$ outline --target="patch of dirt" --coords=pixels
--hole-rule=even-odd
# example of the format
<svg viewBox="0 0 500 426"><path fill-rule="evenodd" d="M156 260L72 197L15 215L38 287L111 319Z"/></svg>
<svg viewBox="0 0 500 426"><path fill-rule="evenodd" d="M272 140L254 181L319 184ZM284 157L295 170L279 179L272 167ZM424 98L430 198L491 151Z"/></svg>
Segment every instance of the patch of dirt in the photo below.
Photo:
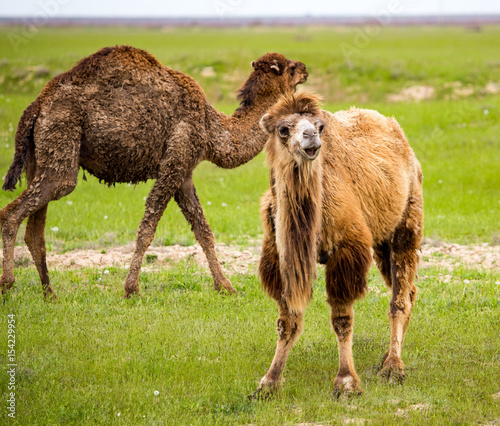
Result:
<svg viewBox="0 0 500 426"><path fill-rule="evenodd" d="M420 268L439 267L451 272L457 267L461 267L495 271L500 271L500 246L492 246L488 244L463 245L425 240L422 245ZM128 245L111 248L102 251L96 250L76 250L62 254L54 253L47 253L47 261L49 268L66 269L78 269L86 267L92 267L103 268L113 266L128 269L135 245ZM208 270L208 263L200 245L196 244L192 246L184 246L176 245L160 247L151 246L145 255L143 270L149 271L167 268L181 260L192 260ZM216 249L217 255L225 273L229 275L239 273L244 274L249 272L256 273L261 249L257 245L243 249L239 247L222 244L217 244ZM33 263L28 250L25 246L15 247L15 257L16 267L28 266ZM0 252L0 260L3 258Z"/></svg>
<svg viewBox="0 0 500 426"><path fill-rule="evenodd" d="M399 408L396 413L396 415L401 416L403 416L407 414L411 411L424 411L429 409L429 408L428 404L422 404L424 403L420 404L417 404L411 405L405 409L403 409Z"/></svg>
<svg viewBox="0 0 500 426"><path fill-rule="evenodd" d="M105 249L101 251L97 250L78 250L67 252L63 254L53 253L47 253L47 263L49 268L64 269L79 269L87 267L103 268L113 266L127 269L129 268L135 245L129 243L128 245ZM208 270L208 263L200 245L196 244L192 246L184 246L176 245L160 247L151 246L145 254L143 271L150 271L164 268L183 260L192 260ZM260 255L260 248L253 247L243 250L237 247L218 244L216 250L218 258L225 273L230 275L240 273L255 272ZM15 265L26 266L33 263L29 251L26 246L15 247ZM0 260L4 257L0 253Z"/></svg>
<svg viewBox="0 0 500 426"><path fill-rule="evenodd" d="M443 89L446 93L443 98L453 100L473 96L477 94L492 95L500 93L500 82L489 82L483 87L464 86L462 82L458 81L454 81L452 82L444 83L442 87L438 87L439 92ZM436 97L436 88L428 85L415 85L403 89L397 93L388 94L386 99L390 102L420 102L426 100L432 99Z"/></svg>
<svg viewBox="0 0 500 426"><path fill-rule="evenodd" d="M403 89L400 93L390 94L386 97L389 102L419 102L425 100L432 99L435 95L435 88L431 86L417 85L418 86L413 86Z"/></svg>
<svg viewBox="0 0 500 426"><path fill-rule="evenodd" d="M451 272L457 267L462 266L468 268L491 270L500 271L500 246L492 246L486 243L468 246L451 243L434 243L431 241L423 241L420 268L424 268L434 266L441 267Z"/></svg>

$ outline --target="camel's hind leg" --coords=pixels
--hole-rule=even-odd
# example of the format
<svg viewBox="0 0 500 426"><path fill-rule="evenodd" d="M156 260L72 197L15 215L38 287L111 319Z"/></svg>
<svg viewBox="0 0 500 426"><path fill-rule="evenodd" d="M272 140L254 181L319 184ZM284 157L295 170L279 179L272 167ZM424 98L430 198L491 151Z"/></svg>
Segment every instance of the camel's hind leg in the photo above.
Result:
<svg viewBox="0 0 500 426"><path fill-rule="evenodd" d="M45 261L45 252L44 233L46 210L48 203L53 200L57 200L70 193L76 186L79 167L79 143L81 129L71 122L67 123L60 118L67 115L60 115L58 119L52 122L47 118L40 118L36 128L34 137L37 142L31 145L27 161L28 188L13 201L0 211L0 222L3 244L3 271L0 282L3 294L12 287L14 280L14 248L17 232L23 220L29 217L26 235L26 241L40 274L45 295L52 294Z"/></svg>
<svg viewBox="0 0 500 426"><path fill-rule="evenodd" d="M29 216L24 239L29 249L36 267L39 274L42 285L44 297L55 299L55 295L50 282L46 260L45 228L47 209L47 204L35 213Z"/></svg>
<svg viewBox="0 0 500 426"><path fill-rule="evenodd" d="M184 180L181 187L175 195L175 199L186 219L190 224L195 237L200 244L208 261L214 282L214 289L219 290L224 289L233 294L235 291L230 282L225 276L216 255L215 248L215 241L213 233L204 215L201 204L197 195L191 176Z"/></svg>
<svg viewBox="0 0 500 426"><path fill-rule="evenodd" d="M45 249L40 246L44 241L43 235L45 219L45 212L47 205L50 201L58 199L71 192L76 185L78 166L72 176L65 179L63 173L56 174L48 170L38 173L34 180L24 192L0 212L0 221L2 234L4 258L3 263L3 273L0 279L0 284L3 293L10 289L15 281L14 276L14 248L16 236L20 225L26 217L33 216L29 222L27 230L27 236L28 246L38 268L45 272L46 281L42 281L45 296L50 292L50 281L47 288L48 276L43 254Z"/></svg>
<svg viewBox="0 0 500 426"><path fill-rule="evenodd" d="M281 382L281 376L286 364L288 356L294 344L302 332L303 326L303 312L294 312L290 311L285 303L279 303L279 317L277 321L278 340L274 358L270 367L267 373L261 380L258 388L253 394L248 397L255 398L267 397L277 390Z"/></svg>
<svg viewBox="0 0 500 426"><path fill-rule="evenodd" d="M45 227L48 204L28 217L28 221L24 239L33 259L41 280L44 297L47 298L55 299L55 295L51 285L46 262ZM34 152L31 151L27 159L26 170L26 174L28 185L32 184L36 171L36 162Z"/></svg>
<svg viewBox="0 0 500 426"><path fill-rule="evenodd" d="M422 237L422 205L420 196L412 196L402 221L395 231L390 244L390 280L392 287L392 298L390 304L389 318L391 327L390 345L382 364L381 376L393 382L401 382L405 379L404 365L401 359L401 352L404 339L411 316L416 297L417 290L414 281L416 275L419 258L418 252ZM384 276L384 269L388 269L386 260L381 269Z"/></svg>

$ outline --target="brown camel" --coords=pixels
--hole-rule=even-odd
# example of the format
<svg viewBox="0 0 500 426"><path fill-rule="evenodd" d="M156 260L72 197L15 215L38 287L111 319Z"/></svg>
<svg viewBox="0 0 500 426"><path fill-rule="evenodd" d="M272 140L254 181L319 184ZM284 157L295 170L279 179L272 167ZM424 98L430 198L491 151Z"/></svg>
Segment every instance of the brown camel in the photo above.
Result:
<svg viewBox="0 0 500 426"><path fill-rule="evenodd" d="M303 63L289 60L277 53L269 53L252 63L253 71L239 92L240 107L230 116L219 113L209 104L203 91L193 78L166 67L146 51L127 46L106 47L83 59L72 69L52 79L33 103L24 111L17 129L14 160L6 176L3 190L13 190L25 169L28 185L23 193L0 211L0 221L3 243L3 273L0 279L3 294L14 284L14 247L17 231L23 220L28 217L25 239L39 273L45 296L54 296L47 271L44 232L48 202L66 196L76 187L79 166L110 185L120 182L136 182L157 179L146 201L145 214L139 226L135 250L125 284L125 298L138 292L138 278L143 257L153 239L157 225L171 197L175 199L190 225L208 260L216 290L235 291L224 275L215 253L213 234L206 220L192 180L193 169L204 159L224 168L233 168L248 162L261 151L266 141L266 136L259 127L259 119L280 95L293 92L297 84L305 82L308 74Z"/></svg>
<svg viewBox="0 0 500 426"><path fill-rule="evenodd" d="M390 347L384 357L380 374L394 383L404 380L404 367L401 357L402 345L416 296L415 278L423 225L422 175L420 166L397 122L374 111L354 108L334 114L320 110L319 98L310 93L288 94L262 117L261 126L270 136L265 149L270 170L270 188L261 200L261 214L265 232L259 269L262 284L267 293L276 300L279 308L277 348L272 364L253 396L258 397L272 393L278 386L290 350L302 331L303 312L312 294L311 282L316 272L316 260L326 265L326 289L331 310L331 322L337 337L339 354L339 369L334 382L336 396L361 392L360 381L355 370L352 354L353 302L367 292L367 273L372 260L371 249L385 282L392 290L389 316L391 327Z"/></svg>

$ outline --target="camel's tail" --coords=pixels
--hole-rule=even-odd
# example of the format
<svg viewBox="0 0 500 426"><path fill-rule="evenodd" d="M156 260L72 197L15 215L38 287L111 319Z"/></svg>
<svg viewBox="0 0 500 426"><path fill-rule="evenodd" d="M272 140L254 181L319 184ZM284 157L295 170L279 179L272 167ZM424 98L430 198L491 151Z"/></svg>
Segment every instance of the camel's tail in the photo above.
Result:
<svg viewBox="0 0 500 426"><path fill-rule="evenodd" d="M33 101L25 110L19 122L15 137L15 152L13 162L8 171L4 180L3 189L5 191L13 191L21 177L21 175L26 168L27 159L30 152L34 147L34 141L33 136L35 123L38 115L38 105L37 101Z"/></svg>

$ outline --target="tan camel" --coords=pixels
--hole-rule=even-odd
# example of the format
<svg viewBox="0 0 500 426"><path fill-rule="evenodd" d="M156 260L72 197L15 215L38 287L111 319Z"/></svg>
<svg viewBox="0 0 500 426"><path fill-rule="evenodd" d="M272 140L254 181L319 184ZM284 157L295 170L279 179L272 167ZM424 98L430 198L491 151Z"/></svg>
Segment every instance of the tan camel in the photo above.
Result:
<svg viewBox="0 0 500 426"><path fill-rule="evenodd" d="M326 289L331 310L331 322L337 337L339 354L339 369L334 382L335 395L361 393L360 381L354 367L352 354L353 302L367 292L367 273L372 260L371 249L386 284L392 289L389 317L391 326L390 345L381 365L381 376L397 382L404 380L404 367L401 357L402 346L416 296L415 278L423 225L422 175L420 166L397 122L374 111L354 108L334 114L320 110L319 97L306 93L286 95L263 116L260 124L270 136L265 149L270 170L271 187L262 198L261 213L265 232L259 269L262 284L267 293L276 300L279 308L277 348L271 367L252 396L259 397L272 393L278 386L290 350L302 331L303 312L312 295L311 282L316 272L316 260L326 265Z"/></svg>
<svg viewBox="0 0 500 426"><path fill-rule="evenodd" d="M302 62L288 60L278 53L269 53L252 63L253 71L239 92L240 106L230 117L218 112L208 102L203 90L191 77L162 65L148 52L128 46L107 47L83 59L72 69L52 79L32 104L24 111L17 129L14 161L6 176L3 190L13 190L25 169L29 186L23 193L0 211L0 221L3 243L3 273L0 279L3 294L14 284L14 244L20 223L28 217L25 239L39 273L45 296L54 297L47 270L44 230L48 203L67 195L75 188L80 167L110 185L119 182L137 182L156 179L147 199L145 213L138 230L136 246L124 287L126 297L138 292L138 278L143 257L153 239L157 225L170 199L174 197L206 255L216 288L234 292L229 280L224 275L215 253L213 234L206 220L192 180L193 169L204 159L224 168L234 168L249 161L262 150L267 136L259 129L259 119L280 95L293 92L296 86L307 79L308 74Z"/></svg>

